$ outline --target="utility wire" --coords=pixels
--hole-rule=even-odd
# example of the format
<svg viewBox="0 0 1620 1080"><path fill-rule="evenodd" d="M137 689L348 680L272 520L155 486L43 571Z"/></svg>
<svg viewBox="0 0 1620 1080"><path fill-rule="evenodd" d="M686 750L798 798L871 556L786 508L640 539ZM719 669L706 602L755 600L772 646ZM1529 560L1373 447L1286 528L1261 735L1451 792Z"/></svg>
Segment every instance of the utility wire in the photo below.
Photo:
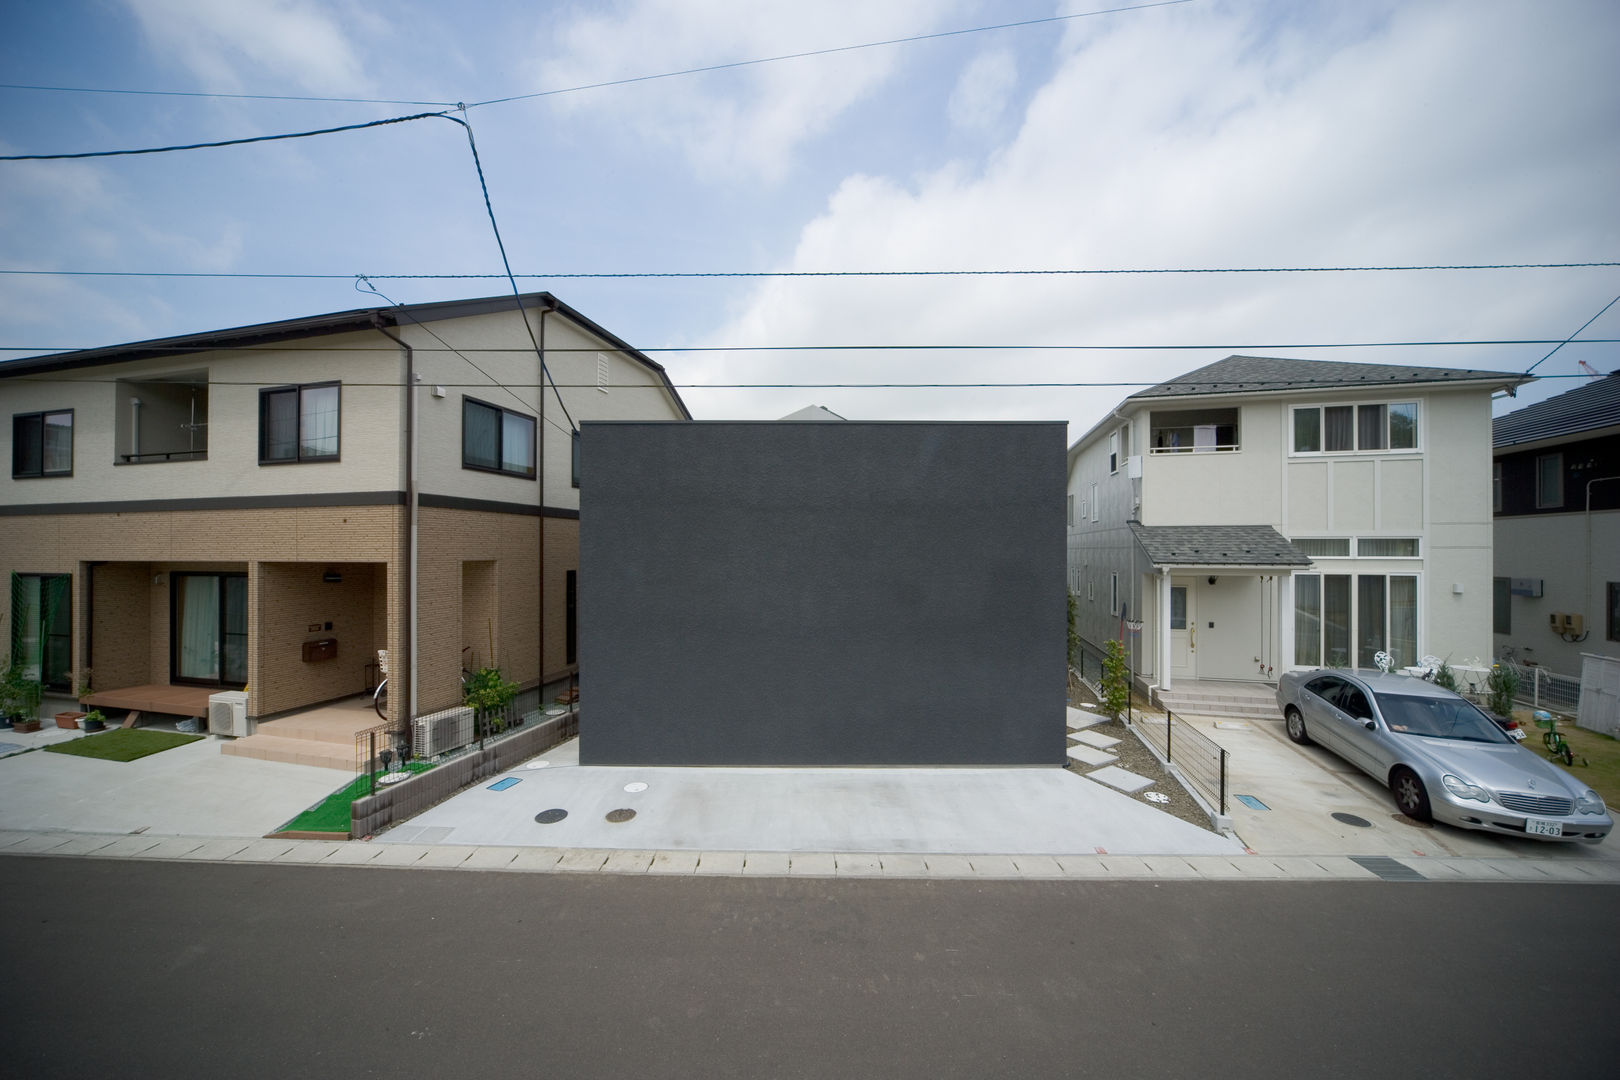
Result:
<svg viewBox="0 0 1620 1080"><path fill-rule="evenodd" d="M1167 380L986 381L982 382L828 382L669 383L677 389L1069 389L1144 387L1158 386ZM1463 381L1414 378L1406 380L1369 380L1366 384L1327 380L1284 380L1198 381L1195 385L1200 392L1214 392L1259 389L1274 385L1289 388L1328 387L1342 389L1361 387L1384 389L1409 384L1434 385ZM16 382L86 385L117 385L127 379L94 379L53 376L18 376ZM598 383L556 383L549 380L541 383L509 383L517 388L593 389ZM343 387L397 389L407 384L399 381L343 380ZM266 387L286 385L282 382L210 379L208 386ZM439 386L455 389L490 389L489 383L434 382ZM664 383L615 385L614 390L666 390ZM1593 377L1581 372L1533 377L1538 380L1571 379L1589 380ZM1512 378L1512 372L1492 373Z"/></svg>
<svg viewBox="0 0 1620 1080"><path fill-rule="evenodd" d="M1526 370L1526 374L1531 373L1554 354L1577 337L1583 331L1600 317L1616 303L1620 301L1620 295L1609 301L1600 311L1589 319L1576 331L1557 345L1534 364Z"/></svg>
<svg viewBox="0 0 1620 1080"><path fill-rule="evenodd" d="M0 83L0 89L114 95L125 95L303 102L377 104L429 106L453 106L455 102L421 100L353 97L339 97L242 93L103 88Z"/></svg>
<svg viewBox="0 0 1620 1080"><path fill-rule="evenodd" d="M1188 3L1193 0L1160 0L1160 2L1126 6L991 25L915 35L859 44L805 51L768 57L689 68L655 74L601 81L594 83L483 100L469 104L469 108L526 100L596 89L606 88L773 63L783 61L829 55L953 37L1055 23L1084 18Z"/></svg>
<svg viewBox="0 0 1620 1080"><path fill-rule="evenodd" d="M521 280L588 279L817 278L1103 276L1408 272L1620 268L1620 261L1576 262L1441 264L1386 264L1315 266L1123 268L1036 268L1014 269L765 271L681 271L522 273L510 275ZM108 271L25 269L0 269L0 275L86 277L139 277L154 278L320 280L507 280L505 274L384 274Z"/></svg>
<svg viewBox="0 0 1620 1080"><path fill-rule="evenodd" d="M303 138L402 123L434 117L453 119L444 112L429 112L315 130L199 143L132 149L53 154L0 155L0 161L61 160L87 159L165 153Z"/></svg>

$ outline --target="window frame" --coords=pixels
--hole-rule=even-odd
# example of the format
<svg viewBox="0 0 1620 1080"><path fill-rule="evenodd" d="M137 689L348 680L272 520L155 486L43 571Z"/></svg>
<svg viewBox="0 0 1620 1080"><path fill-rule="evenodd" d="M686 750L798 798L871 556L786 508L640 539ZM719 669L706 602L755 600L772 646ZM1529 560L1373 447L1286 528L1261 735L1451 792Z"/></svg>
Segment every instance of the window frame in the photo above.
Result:
<svg viewBox="0 0 1620 1080"><path fill-rule="evenodd" d="M1355 557L1361 559L1375 559L1384 560L1407 559L1417 560L1422 558L1422 538L1417 536L1356 536L1354 545ZM1362 548L1364 543L1395 542L1409 541L1415 546L1412 554L1372 554L1363 552Z"/></svg>
<svg viewBox="0 0 1620 1080"><path fill-rule="evenodd" d="M1301 616L1297 582L1302 578L1316 578L1322 583L1317 590L1315 611L1305 612L1316 620L1318 666L1333 667L1327 644L1327 578L1345 578L1348 583L1346 614L1347 648L1341 667L1371 666L1359 664L1360 653L1367 644L1368 627L1363 626L1363 580L1374 578L1384 581L1380 603L1382 611L1381 648L1388 652L1395 629L1394 579L1412 579L1413 655L1409 662L1415 664L1424 653L1424 621L1426 610L1424 594L1424 574L1417 572L1410 573L1388 572L1326 574L1314 573L1295 574L1295 613L1296 627ZM1299 643L1296 630L1295 657L1298 667Z"/></svg>
<svg viewBox="0 0 1620 1080"><path fill-rule="evenodd" d="M1493 634L1508 635L1512 632L1511 607L1511 578L1499 576L1493 578Z"/></svg>
<svg viewBox="0 0 1620 1080"><path fill-rule="evenodd" d="M52 409L13 414L12 449L12 479L38 479L68 477L74 476L74 463L76 455L74 449L76 421L74 408ZM49 470L45 466L45 434L49 417L68 416L68 465L66 469ZM19 439L18 427L20 422L36 418L39 422L38 451L40 466L38 471L18 472L18 456L16 452Z"/></svg>
<svg viewBox="0 0 1620 1080"><path fill-rule="evenodd" d="M1415 454L1423 452L1421 433L1422 401L1418 399L1392 399L1385 400L1289 405L1287 431L1290 457L1312 457L1388 454ZM1340 450L1326 449L1328 431L1326 410L1330 408L1353 408L1350 425L1353 448ZM1382 446L1362 447L1362 409L1382 409ZM1397 408L1412 406L1412 447L1394 447L1392 419ZM1316 435L1317 449L1299 449L1298 414L1312 412L1317 416Z"/></svg>
<svg viewBox="0 0 1620 1080"><path fill-rule="evenodd" d="M1620 582L1606 582L1606 640L1615 641L1620 641Z"/></svg>
<svg viewBox="0 0 1620 1080"><path fill-rule="evenodd" d="M463 394L461 445L463 469L534 481L538 478L538 418L503 406ZM508 415L527 421L529 425L529 458L531 465L527 471L509 469L502 466L489 466L468 462L468 436L467 413L469 404L492 410L496 413L497 444L495 448L496 460L505 462L506 419Z"/></svg>
<svg viewBox="0 0 1620 1080"><path fill-rule="evenodd" d="M1492 514L1499 514L1503 512L1503 462L1499 459L1493 461L1492 482Z"/></svg>
<svg viewBox="0 0 1620 1080"><path fill-rule="evenodd" d="M342 438L342 385L339 379L318 382L267 387L259 390L259 404L258 465L269 466L341 462ZM302 404L304 391L336 388L337 402L336 447L332 453L306 456L303 449L303 425L304 415ZM272 396L293 393L297 426L293 442L293 457L267 458L266 403Z"/></svg>
<svg viewBox="0 0 1620 1080"><path fill-rule="evenodd" d="M1535 469L1535 497L1537 510L1560 510L1564 508L1564 472L1563 455L1560 450L1550 453L1537 455ZM1543 482L1545 477L1543 463L1551 461L1555 463L1556 491L1554 499L1549 499L1545 492Z"/></svg>
<svg viewBox="0 0 1620 1080"><path fill-rule="evenodd" d="M1110 571L1110 614L1117 617L1120 613L1119 579L1117 571Z"/></svg>

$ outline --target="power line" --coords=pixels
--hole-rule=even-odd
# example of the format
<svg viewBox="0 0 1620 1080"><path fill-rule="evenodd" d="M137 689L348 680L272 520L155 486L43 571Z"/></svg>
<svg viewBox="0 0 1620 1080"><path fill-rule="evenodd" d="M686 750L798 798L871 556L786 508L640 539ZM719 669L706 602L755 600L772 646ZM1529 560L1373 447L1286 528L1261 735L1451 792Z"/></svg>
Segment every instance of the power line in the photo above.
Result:
<svg viewBox="0 0 1620 1080"><path fill-rule="evenodd" d="M0 155L0 161L67 160L155 154L303 138L396 124L434 117L453 119L444 112L429 112L315 130L179 145L120 150L112 150L57 154Z"/></svg>
<svg viewBox="0 0 1620 1080"><path fill-rule="evenodd" d="M1166 380L984 381L936 382L821 382L669 383L677 389L1068 389L1143 387L1156 386ZM1354 389L1363 384L1323 379L1198 381L1198 392L1260 389L1275 386L1293 389L1323 388ZM494 389L502 387L525 389L552 387L559 389L597 389L598 383L556 383L548 381L537 383L466 383L434 381L433 385L453 389ZM115 385L129 380L118 378L90 379L61 376L19 376L17 382L83 385ZM1409 384L1458 383L1462 380L1411 379L1403 381L1379 380L1365 383L1367 389L1382 389ZM264 387L285 385L285 380L271 381L209 379L208 386ZM401 381L342 380L343 387L397 389L407 385ZM664 383L618 384L613 390L666 390ZM1535 376L1535 380L1590 379L1589 374L1575 373ZM1513 372L1493 373L1513 377Z"/></svg>
<svg viewBox="0 0 1620 1080"><path fill-rule="evenodd" d="M647 82L691 75L743 68L784 61L836 54L959 36L1049 24L1084 18L1188 3L1193 0L1160 0L1160 2L1112 8L977 27L915 35L859 44L805 51L762 58L695 67L649 75L629 77L564 88L514 95L470 103L469 108Z"/></svg>
<svg viewBox="0 0 1620 1080"><path fill-rule="evenodd" d="M1596 314L1589 319L1576 331L1557 345L1534 364L1526 370L1526 374L1530 373L1566 345L1570 343L1583 331L1600 317L1616 303L1620 301L1620 295L1612 299Z"/></svg>
<svg viewBox="0 0 1620 1080"><path fill-rule="evenodd" d="M1313 266L1230 267L951 269L918 270L730 271L653 271L514 273L513 277L524 280L596 279L819 278L1106 276L1402 272L1437 272L1609 268L1620 267L1620 260L1612 261L1449 264L1380 264ZM379 274L57 270L16 268L0 270L0 275L127 278L322 280L506 280L506 274Z"/></svg>
<svg viewBox="0 0 1620 1080"><path fill-rule="evenodd" d="M112 95L124 95L304 102L378 104L432 106L454 106L455 102L404 99L239 93L79 87L0 83L0 89Z"/></svg>

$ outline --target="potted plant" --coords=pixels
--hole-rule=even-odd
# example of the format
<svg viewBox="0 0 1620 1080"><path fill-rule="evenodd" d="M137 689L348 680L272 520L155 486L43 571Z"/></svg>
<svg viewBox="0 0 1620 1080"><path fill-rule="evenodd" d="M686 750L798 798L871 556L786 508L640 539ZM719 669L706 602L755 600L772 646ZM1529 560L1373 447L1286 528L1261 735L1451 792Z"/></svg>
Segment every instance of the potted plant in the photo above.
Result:
<svg viewBox="0 0 1620 1080"><path fill-rule="evenodd" d="M24 733L40 730L40 723L37 716L43 688L37 680L30 679L20 666L12 663L0 677L0 714L9 720L14 731Z"/></svg>
<svg viewBox="0 0 1620 1080"><path fill-rule="evenodd" d="M94 709L80 719L80 726L84 732L89 733L104 730L106 718L98 709Z"/></svg>

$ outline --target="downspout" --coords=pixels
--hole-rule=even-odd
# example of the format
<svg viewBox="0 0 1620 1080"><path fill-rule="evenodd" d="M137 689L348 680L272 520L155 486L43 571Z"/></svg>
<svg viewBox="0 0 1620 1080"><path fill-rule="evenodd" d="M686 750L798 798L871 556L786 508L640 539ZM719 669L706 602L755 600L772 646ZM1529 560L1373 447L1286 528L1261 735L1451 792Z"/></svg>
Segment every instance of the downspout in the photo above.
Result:
<svg viewBox="0 0 1620 1080"><path fill-rule="evenodd" d="M538 638L537 691L543 700L546 673L545 634L546 609L545 540L546 521L545 514L545 399L546 395L545 376L545 339L546 317L550 310L549 305L541 308L537 341L539 365L538 381L540 385L539 412L537 427L537 464L539 512L538 565ZM543 709L545 702L541 700L538 707ZM527 320L527 312L519 312Z"/></svg>
<svg viewBox="0 0 1620 1080"><path fill-rule="evenodd" d="M406 724L413 716L414 704L417 699L418 675L414 660L417 652L418 632L416 595L418 578L418 495L416 478L418 445L417 428L417 384L419 377L415 370L413 349L399 337L385 329L381 315L373 313L373 327L403 350L403 369L406 412L405 430L408 446L405 458L405 508L406 526L404 530L406 582L401 592L407 629L405 667L409 675L404 687L396 687L395 721ZM396 673L399 669L398 657L390 665ZM402 696L396 693L400 689L405 690Z"/></svg>
<svg viewBox="0 0 1620 1080"><path fill-rule="evenodd" d="M1604 605L1589 607L1592 601L1591 579L1592 569L1592 543L1591 502L1592 486L1597 483L1620 480L1620 474L1590 479L1586 484L1585 503L1585 582L1582 600L1582 616L1588 611L1605 611Z"/></svg>

